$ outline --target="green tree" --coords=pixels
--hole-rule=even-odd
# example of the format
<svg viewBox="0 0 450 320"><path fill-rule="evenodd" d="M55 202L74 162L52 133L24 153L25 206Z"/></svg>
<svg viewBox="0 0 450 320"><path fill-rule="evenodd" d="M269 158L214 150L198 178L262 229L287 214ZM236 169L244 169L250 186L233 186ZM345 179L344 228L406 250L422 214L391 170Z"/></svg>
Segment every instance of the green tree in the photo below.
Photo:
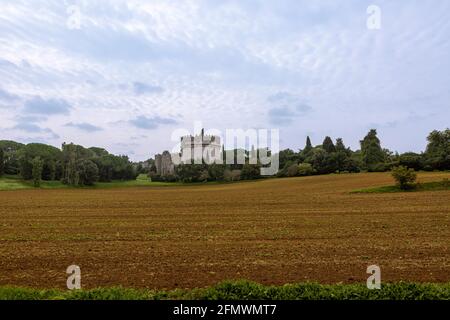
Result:
<svg viewBox="0 0 450 320"><path fill-rule="evenodd" d="M423 160L421 155L416 153L411 152L407 152L402 154L398 156L398 164L409 168L413 168L415 170L419 170L423 169Z"/></svg>
<svg viewBox="0 0 450 320"><path fill-rule="evenodd" d="M20 168L19 155L20 151L25 145L17 142L6 140L0 140L0 149L2 149L4 153L4 174L16 175L20 173Z"/></svg>
<svg viewBox="0 0 450 320"><path fill-rule="evenodd" d="M32 176L34 187L40 187L40 186L42 175L44 161L39 157L35 157L31 162L32 170Z"/></svg>
<svg viewBox="0 0 450 320"><path fill-rule="evenodd" d="M208 182L206 181L210 180L210 176L209 175L208 170L204 169L200 174L199 179L200 182Z"/></svg>
<svg viewBox="0 0 450 320"><path fill-rule="evenodd" d="M298 155L292 150L290 149L284 149L286 150L281 150L279 153L279 164L280 168L285 168L286 164L293 162L297 162Z"/></svg>
<svg viewBox="0 0 450 320"><path fill-rule="evenodd" d="M392 170L392 175L395 180L396 180L397 184L400 188L400 189L405 190L413 188L415 186L415 182L417 177L417 175L414 170L415 169L404 167L406 166L397 166L399 167L394 167Z"/></svg>
<svg viewBox="0 0 450 320"><path fill-rule="evenodd" d="M225 181L230 181L228 182L235 181L239 181L241 178L241 170L234 170L226 169L224 173L224 177Z"/></svg>
<svg viewBox="0 0 450 320"><path fill-rule="evenodd" d="M4 156L4 152L2 148L0 148L0 177L3 176L4 172L5 165Z"/></svg>
<svg viewBox="0 0 450 320"><path fill-rule="evenodd" d="M208 173L212 180L220 181L224 180L224 174L226 169L226 165L218 164L212 163L214 164L212 164L208 166Z"/></svg>
<svg viewBox="0 0 450 320"><path fill-rule="evenodd" d="M43 162L43 167L42 180L51 180L55 173L54 163L61 160L61 151L57 148L45 144L37 143L31 143L25 146L24 146L18 151L20 167L20 172L23 179L27 180L32 179L32 163L31 163L34 158L39 157Z"/></svg>
<svg viewBox="0 0 450 320"><path fill-rule="evenodd" d="M92 161L90 160L85 159L77 161L77 164L76 169L77 167L78 183L80 185L85 185L90 186L94 184L94 183L98 181L98 175L99 173L97 165Z"/></svg>
<svg viewBox="0 0 450 320"><path fill-rule="evenodd" d="M450 170L450 129L447 128L446 130L442 131L435 130L430 133L427 138L428 142L424 156L425 160L425 169L432 170Z"/></svg>
<svg viewBox="0 0 450 320"><path fill-rule="evenodd" d="M309 136L307 136L306 141L305 147L302 151L302 154L306 157L313 148L313 145L312 147L311 141Z"/></svg>
<svg viewBox="0 0 450 320"><path fill-rule="evenodd" d="M298 175L301 176L308 176L314 174L314 169L311 164L307 163L300 163L298 166Z"/></svg>
<svg viewBox="0 0 450 320"><path fill-rule="evenodd" d="M360 141L361 147L362 158L364 165L365 163L366 168L370 170L380 164L384 163L385 158L385 154L382 149L380 141L377 136L377 132L375 129L371 129L368 134L364 138L364 139Z"/></svg>
<svg viewBox="0 0 450 320"><path fill-rule="evenodd" d="M63 170L63 183L71 185L78 185L79 179L79 175L77 171L77 156L76 147L73 143L67 144L64 143L62 146Z"/></svg>
<svg viewBox="0 0 450 320"><path fill-rule="evenodd" d="M241 172L241 179L244 180L250 180L257 179L261 177L260 170L260 166L258 165L249 164L245 164L242 169Z"/></svg>
<svg viewBox="0 0 450 320"><path fill-rule="evenodd" d="M332 173L337 171L336 162L336 153L328 153L321 147L317 147L312 150L310 154L305 161L306 162L311 164L318 174L325 174Z"/></svg>
<svg viewBox="0 0 450 320"><path fill-rule="evenodd" d="M329 136L326 136L323 142L322 147L327 153L331 153L336 152L336 149L334 144L332 140Z"/></svg>

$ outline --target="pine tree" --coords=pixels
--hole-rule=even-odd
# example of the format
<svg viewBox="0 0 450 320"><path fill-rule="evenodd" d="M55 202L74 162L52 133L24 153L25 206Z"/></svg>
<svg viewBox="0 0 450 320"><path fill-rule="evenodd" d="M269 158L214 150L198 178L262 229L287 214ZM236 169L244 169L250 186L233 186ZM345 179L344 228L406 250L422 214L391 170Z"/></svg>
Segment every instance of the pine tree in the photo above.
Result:
<svg viewBox="0 0 450 320"><path fill-rule="evenodd" d="M305 147L303 151L303 155L305 155L305 156L313 149L310 138L311 137L307 136L306 143Z"/></svg>
<svg viewBox="0 0 450 320"><path fill-rule="evenodd" d="M323 142L322 147L327 153L331 153L336 152L336 149L332 140L329 136L326 136Z"/></svg>

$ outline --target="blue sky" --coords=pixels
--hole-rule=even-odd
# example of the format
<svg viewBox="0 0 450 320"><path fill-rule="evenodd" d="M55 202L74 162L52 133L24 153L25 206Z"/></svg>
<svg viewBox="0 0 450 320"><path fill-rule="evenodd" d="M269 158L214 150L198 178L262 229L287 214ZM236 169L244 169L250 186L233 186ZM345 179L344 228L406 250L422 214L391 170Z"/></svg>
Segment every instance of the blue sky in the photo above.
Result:
<svg viewBox="0 0 450 320"><path fill-rule="evenodd" d="M281 148L301 149L308 134L314 144L320 144L325 136L340 137L354 149L370 128L377 128L384 147L402 152L424 150L428 131L449 127L450 110L450 1L443 0L366 1L362 0L200 1L149 1L135 0L97 1L93 0L39 1L0 0L0 138L29 142L43 142L58 146L65 141L90 146L102 146L115 153L128 154L133 160L143 160L165 149L172 149L171 132L181 128L192 131L195 121L201 121L205 127L223 130L227 128L280 128ZM367 7L373 3L381 9L381 30L367 29Z"/></svg>

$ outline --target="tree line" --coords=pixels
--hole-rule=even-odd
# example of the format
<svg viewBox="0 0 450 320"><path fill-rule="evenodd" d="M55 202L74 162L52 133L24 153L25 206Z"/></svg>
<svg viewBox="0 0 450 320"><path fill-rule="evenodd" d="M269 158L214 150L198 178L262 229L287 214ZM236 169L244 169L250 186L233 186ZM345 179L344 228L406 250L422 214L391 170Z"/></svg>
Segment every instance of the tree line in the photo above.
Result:
<svg viewBox="0 0 450 320"><path fill-rule="evenodd" d="M25 180L32 180L37 188L41 181L61 181L65 184L74 186L93 185L96 181L109 182L113 180L132 180L136 179L138 173L133 163L129 160L127 156L119 156L113 155L104 149L95 147L87 148L72 143L68 144L64 143L61 149L48 145L39 143L22 144L12 141L0 141L0 175L19 175Z"/></svg>
<svg viewBox="0 0 450 320"><path fill-rule="evenodd" d="M86 148L79 145L64 143L61 149L48 145L37 143L23 144L12 141L2 140L0 144L0 174L19 175L26 180L32 180L37 187L41 180L51 181L58 180L69 185L91 185L98 181L107 182L114 180L134 180L139 173L147 173L153 181L175 181L190 182L251 180L260 178L260 164L249 164L250 153L260 151L226 150L237 156L238 151L244 151L246 160L244 164L185 164L176 166L174 175L162 177L157 175L154 159L133 164L126 155L117 156L110 154L106 149L96 147ZM341 138L334 140L327 136L320 145L313 146L308 136L304 148L296 152L290 149L283 150L274 156L278 157L280 168L277 174L278 177L302 176L320 174L367 171L371 172L386 171L398 166L402 166L416 170L450 170L450 128L442 131L434 130L427 137L428 144L425 151L421 153L406 152L400 155L382 147L376 130L372 128L360 142L360 149L355 151L346 146Z"/></svg>
<svg viewBox="0 0 450 320"><path fill-rule="evenodd" d="M324 138L322 144L313 146L309 137L306 138L305 146L297 152L290 149L281 150L278 154L279 166L278 177L288 177L335 173L350 173L363 171L374 172L381 172L388 171L397 166L403 166L417 170L450 170L450 129L441 131L435 130L430 133L427 138L428 143L425 152L420 153L408 152L401 154L395 153L383 147L375 129L371 129L360 142L360 149L355 151L345 146L343 138L338 138L334 141L328 136ZM156 167L150 158L150 177L155 181L169 181L193 182L250 180L260 178L260 164L249 164L249 151L244 151L246 156L246 164L223 164L183 164L176 167L173 175L163 177L156 175ZM233 152L236 158L238 149L225 152Z"/></svg>
<svg viewBox="0 0 450 320"><path fill-rule="evenodd" d="M381 172L388 171L397 166L403 166L417 170L433 171L434 170L450 170L450 130L448 129L441 131L435 130L430 133L427 138L428 143L425 152L420 153L408 152L401 154L393 152L383 147L375 129L371 129L367 134L360 142L360 150L353 151L345 145L342 139L338 138L335 142L328 136L323 140L322 144L313 147L309 137L307 137L304 149L297 152L287 149L280 152L279 156L281 169L278 173L278 176L292 176L346 172L358 172L362 171L375 172Z"/></svg>

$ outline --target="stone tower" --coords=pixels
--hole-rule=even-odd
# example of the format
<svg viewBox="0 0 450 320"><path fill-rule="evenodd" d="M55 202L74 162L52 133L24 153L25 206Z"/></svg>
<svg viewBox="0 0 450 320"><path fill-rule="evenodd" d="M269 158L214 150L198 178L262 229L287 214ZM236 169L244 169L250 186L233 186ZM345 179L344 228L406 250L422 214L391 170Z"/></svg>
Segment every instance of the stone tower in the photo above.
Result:
<svg viewBox="0 0 450 320"><path fill-rule="evenodd" d="M156 173L161 176L173 175L175 171L174 164L173 165L171 154L167 151L165 151L161 154L156 154L155 159Z"/></svg>

